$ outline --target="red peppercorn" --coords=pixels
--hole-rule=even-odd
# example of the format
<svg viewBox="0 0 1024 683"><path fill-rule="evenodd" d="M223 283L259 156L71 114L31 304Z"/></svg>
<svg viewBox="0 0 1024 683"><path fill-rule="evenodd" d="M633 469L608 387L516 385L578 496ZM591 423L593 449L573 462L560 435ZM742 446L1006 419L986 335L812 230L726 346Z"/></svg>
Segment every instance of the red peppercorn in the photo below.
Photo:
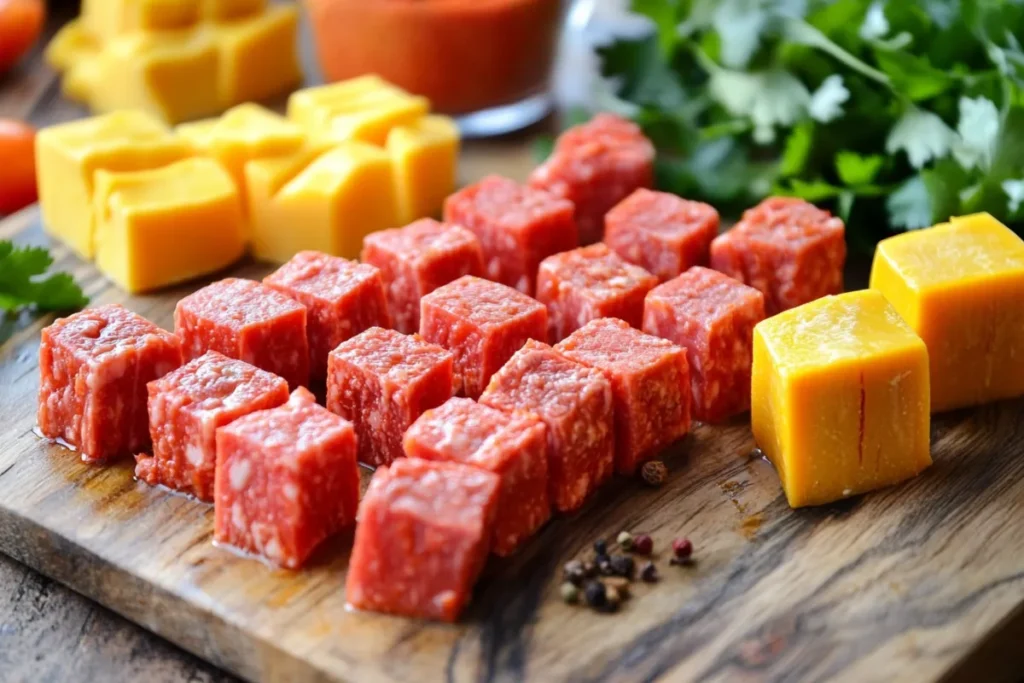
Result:
<svg viewBox="0 0 1024 683"><path fill-rule="evenodd" d="M691 559L693 548L691 541L685 538L678 538L672 541L672 548L675 560L681 563L689 561Z"/></svg>
<svg viewBox="0 0 1024 683"><path fill-rule="evenodd" d="M633 552L639 555L646 556L651 554L653 550L653 539L648 534L641 534L634 537L631 549Z"/></svg>

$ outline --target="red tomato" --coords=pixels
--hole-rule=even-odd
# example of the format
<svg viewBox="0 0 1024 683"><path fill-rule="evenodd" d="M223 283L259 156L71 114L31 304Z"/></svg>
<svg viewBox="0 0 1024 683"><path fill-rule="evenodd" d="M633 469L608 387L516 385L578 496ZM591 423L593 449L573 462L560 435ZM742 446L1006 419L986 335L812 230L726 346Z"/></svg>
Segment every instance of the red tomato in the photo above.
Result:
<svg viewBox="0 0 1024 683"><path fill-rule="evenodd" d="M0 76L10 69L35 42L41 32L45 17L45 7L42 0L0 0Z"/></svg>
<svg viewBox="0 0 1024 683"><path fill-rule="evenodd" d="M37 197L34 149L35 131L32 127L17 121L0 119L0 186L0 214L12 213L34 202Z"/></svg>

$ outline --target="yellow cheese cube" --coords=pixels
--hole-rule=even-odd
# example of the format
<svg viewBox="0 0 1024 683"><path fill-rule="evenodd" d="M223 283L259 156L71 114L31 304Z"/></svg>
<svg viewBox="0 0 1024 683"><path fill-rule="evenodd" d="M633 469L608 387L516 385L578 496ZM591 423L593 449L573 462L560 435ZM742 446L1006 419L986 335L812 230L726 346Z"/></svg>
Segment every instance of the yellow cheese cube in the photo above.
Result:
<svg viewBox="0 0 1024 683"><path fill-rule="evenodd" d="M210 159L192 158L157 169L132 172L98 171L93 208L97 214L96 245L96 264L101 271L129 293L151 290L184 281L222 269L240 258L244 250L241 203L237 189L226 171Z"/></svg>
<svg viewBox="0 0 1024 683"><path fill-rule="evenodd" d="M352 259L358 259L364 237L371 232L397 225L396 201L390 159L382 149L362 142L345 142L318 157L289 178L302 158L267 160L251 163L246 167L250 193L250 211L254 255L261 260L284 262L300 250L315 250Z"/></svg>
<svg viewBox="0 0 1024 683"><path fill-rule="evenodd" d="M187 144L175 136L161 123L138 111L125 111L45 128L38 133L36 143L36 159L40 206L47 231L63 240L81 256L92 259L94 222L91 207L94 173L99 170L128 171L155 168L183 158L191 154Z"/></svg>
<svg viewBox="0 0 1024 683"><path fill-rule="evenodd" d="M175 131L188 141L196 153L215 159L229 172L240 190L245 206L245 166L250 160L291 154L299 150L305 141L303 131L296 125L283 117L256 104L246 103L235 107L226 112L220 118L179 125Z"/></svg>
<svg viewBox="0 0 1024 683"><path fill-rule="evenodd" d="M459 131L453 120L442 116L425 116L414 124L397 127L391 130L387 139L386 147L393 160L398 198L400 223L405 224L426 216L436 216L440 214L445 198L455 190L459 144Z"/></svg>
<svg viewBox="0 0 1024 683"><path fill-rule="evenodd" d="M202 0L202 17L209 21L222 22L259 14L265 11L267 4L266 0Z"/></svg>
<svg viewBox="0 0 1024 683"><path fill-rule="evenodd" d="M140 109L172 123L212 114L220 110L217 89L218 51L210 33L202 30L131 34L110 40L98 56L96 67L91 73L93 81L89 86L90 105L95 111L107 112L125 109Z"/></svg>
<svg viewBox="0 0 1024 683"><path fill-rule="evenodd" d="M309 131L311 135L333 141L360 140L383 146L391 129L397 126L412 125L429 111L429 101L425 98L412 95L375 76L365 76L338 83L300 90L291 95L288 102L288 117Z"/></svg>
<svg viewBox="0 0 1024 683"><path fill-rule="evenodd" d="M1024 395L1024 241L987 213L952 219L945 224L888 238L878 245L871 274L871 287L882 292L927 345L931 356L932 407L936 412Z"/></svg>
<svg viewBox="0 0 1024 683"><path fill-rule="evenodd" d="M200 0L83 0L81 16L83 22L91 33L105 40L140 31L160 31L190 28L197 24L201 17L201 9Z"/></svg>
<svg viewBox="0 0 1024 683"><path fill-rule="evenodd" d="M84 25L81 20L75 19L64 25L47 45L44 56L47 63L55 69L61 71L69 69L81 60L93 57L100 51L100 42Z"/></svg>
<svg viewBox="0 0 1024 683"><path fill-rule="evenodd" d="M928 353L926 346L878 291L866 290L822 298L765 320L755 327L752 378L752 427L757 442L776 469L791 507L823 504L906 480L930 465L929 430L930 419Z"/></svg>
<svg viewBox="0 0 1024 683"><path fill-rule="evenodd" d="M253 17L211 26L220 55L219 96L222 108L243 102L267 99L283 92L300 82L301 75L296 48L297 26L297 8L293 5L276 5Z"/></svg>

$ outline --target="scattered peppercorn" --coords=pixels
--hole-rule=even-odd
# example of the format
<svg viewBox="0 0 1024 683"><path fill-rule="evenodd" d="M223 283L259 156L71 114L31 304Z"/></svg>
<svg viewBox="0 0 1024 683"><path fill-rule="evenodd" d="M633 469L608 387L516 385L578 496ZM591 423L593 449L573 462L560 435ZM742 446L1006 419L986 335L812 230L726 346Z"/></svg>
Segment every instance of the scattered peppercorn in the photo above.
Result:
<svg viewBox="0 0 1024 683"><path fill-rule="evenodd" d="M641 468L640 474L643 481L650 486L657 487L663 485L668 477L668 470L663 461L653 460L645 463Z"/></svg>
<svg viewBox="0 0 1024 683"><path fill-rule="evenodd" d="M645 556L650 555L653 551L653 539L648 534L640 534L633 538L632 543L632 551L637 554Z"/></svg>
<svg viewBox="0 0 1024 683"><path fill-rule="evenodd" d="M602 576L609 576L614 574L611 556L606 555L596 557L597 573Z"/></svg>
<svg viewBox="0 0 1024 683"><path fill-rule="evenodd" d="M593 578L597 576L599 572L597 564L593 561L589 560L585 560L582 564L583 568L583 574L585 578Z"/></svg>
<svg viewBox="0 0 1024 683"><path fill-rule="evenodd" d="M693 547L691 541L685 538L674 539L672 543L673 556L670 560L670 564L677 565L689 564L692 560Z"/></svg>
<svg viewBox="0 0 1024 683"><path fill-rule="evenodd" d="M595 541L593 546L595 553L598 557L605 556L608 554L606 540L600 539Z"/></svg>
<svg viewBox="0 0 1024 683"><path fill-rule="evenodd" d="M633 558L627 555L616 555L611 557L610 563L611 575L624 577L628 579L632 579L635 573L635 564Z"/></svg>
<svg viewBox="0 0 1024 683"><path fill-rule="evenodd" d="M626 550L630 550L634 543L634 537L629 531L621 531L618 535L616 540L620 547Z"/></svg>
<svg viewBox="0 0 1024 683"><path fill-rule="evenodd" d="M574 604L578 602L579 598L579 590L578 586L570 582L566 582L560 585L560 593L563 601L568 604Z"/></svg>
<svg viewBox="0 0 1024 683"><path fill-rule="evenodd" d="M602 583L607 587L614 588L618 593L620 598L624 600L630 598L630 583L629 579L622 577L614 576L612 577L606 577L601 579Z"/></svg>
<svg viewBox="0 0 1024 683"><path fill-rule="evenodd" d="M617 589L611 586L604 586L605 594L605 600L604 604L598 607L599 611L611 613L617 611L622 599L621 595Z"/></svg>
<svg viewBox="0 0 1024 683"><path fill-rule="evenodd" d="M657 582L660 578L656 567L654 563L647 560L641 568L640 572L640 576L643 581L647 583L652 583Z"/></svg>
<svg viewBox="0 0 1024 683"><path fill-rule="evenodd" d="M584 588L584 595L587 605L594 608L599 609L605 605L607 601L606 589L604 585L598 581L589 581Z"/></svg>
<svg viewBox="0 0 1024 683"><path fill-rule="evenodd" d="M563 578L567 581L578 586L582 584L585 577L583 562L579 560L569 560L563 567Z"/></svg>

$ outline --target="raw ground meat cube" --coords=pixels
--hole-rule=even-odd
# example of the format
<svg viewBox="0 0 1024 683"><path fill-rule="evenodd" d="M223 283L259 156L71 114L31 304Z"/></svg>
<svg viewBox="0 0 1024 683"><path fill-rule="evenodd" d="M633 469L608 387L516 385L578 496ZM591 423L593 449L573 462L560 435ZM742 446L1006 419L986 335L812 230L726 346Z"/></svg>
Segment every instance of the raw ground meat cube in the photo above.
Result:
<svg viewBox="0 0 1024 683"><path fill-rule="evenodd" d="M765 316L764 296L758 291L716 271L695 266L683 274L657 287L649 293L645 302L644 331L669 340L686 349L692 388L692 413L697 420L714 423L747 410L750 406L753 329Z"/></svg>
<svg viewBox="0 0 1024 683"><path fill-rule="evenodd" d="M203 501L213 502L216 459L215 430L246 414L275 407L286 402L289 396L287 381L249 364L211 351L167 375L148 384L148 405L153 456L137 455L136 476L152 486L160 485L190 494Z"/></svg>
<svg viewBox="0 0 1024 683"><path fill-rule="evenodd" d="M609 211L605 217L605 242L623 258L648 270L664 282L695 266L708 264L711 242L717 235L720 223L719 213L708 204L687 200L671 194L640 188Z"/></svg>
<svg viewBox="0 0 1024 683"><path fill-rule="evenodd" d="M532 294L538 265L546 256L577 247L579 243L572 202L538 189L524 186L503 177L489 176L448 197L444 209L445 220L466 227L479 238L484 255L484 274L488 279L513 287L526 294Z"/></svg>
<svg viewBox="0 0 1024 683"><path fill-rule="evenodd" d="M600 114L591 121L570 129L561 135L551 156L530 175L529 184L571 201L575 205L580 244L588 244L601 240L605 214L620 201L637 189L653 187L653 168L655 153L653 145L634 124L609 114Z"/></svg>
<svg viewBox="0 0 1024 683"><path fill-rule="evenodd" d="M389 306L395 329L404 333L413 333L419 330L420 298L434 290L465 275L483 276L483 253L479 241L473 233L463 227L438 222L432 219L422 219L404 227L371 233L364 240L362 260L379 268L384 278Z"/></svg>
<svg viewBox="0 0 1024 683"><path fill-rule="evenodd" d="M242 279L228 278L209 285L180 300L175 309L175 331L181 339L186 360L196 358L211 350L249 363L284 378L292 388L307 384L309 379L309 354L307 338L307 311L305 306L258 282Z"/></svg>
<svg viewBox="0 0 1024 683"><path fill-rule="evenodd" d="M714 240L711 247L711 267L758 289L766 296L766 311L772 315L827 295L841 293L843 289L843 270L846 254L844 222L826 212L798 198L772 197L744 213L742 219L730 230Z"/></svg>
<svg viewBox="0 0 1024 683"><path fill-rule="evenodd" d="M453 395L453 358L448 351L415 335L404 335L393 330L372 328L338 346L329 356L327 384L327 408L353 422L359 439L359 460L371 466L387 465L404 455L402 437L406 430L425 410L441 405Z"/></svg>
<svg viewBox="0 0 1024 683"><path fill-rule="evenodd" d="M376 267L313 251L304 251L298 253L290 260L264 279L263 283L302 304L307 308L307 335L310 357L310 371L315 378L323 378L326 373L328 354L340 343L371 327L391 327L391 319L388 312L382 275Z"/></svg>
<svg viewBox="0 0 1024 683"><path fill-rule="evenodd" d="M570 512L581 507L589 495L611 476L614 468L614 417L611 385L601 372L570 360L544 343L529 340L492 379L480 400L484 405L510 412L520 410L537 415L547 425L549 492L554 507L561 512Z"/></svg>
<svg viewBox="0 0 1024 683"><path fill-rule="evenodd" d="M659 451L687 433L690 426L691 388L686 350L670 341L641 332L621 320L607 318L590 322L554 347L570 359L602 371L611 382L615 409L616 467L621 474L633 474L640 463L657 455Z"/></svg>
<svg viewBox="0 0 1024 683"><path fill-rule="evenodd" d="M351 423L317 405L312 394L299 387L282 406L248 414L216 431L217 456L215 503L215 542L258 555L275 565L292 569L300 567L320 542L337 532L354 524L359 501L359 479L356 435Z"/></svg>
<svg viewBox="0 0 1024 683"><path fill-rule="evenodd" d="M39 354L40 382L37 419L41 434L52 439L59 439L79 450L84 461L97 462L147 449L150 440L146 401L146 384L179 367L183 361L180 339L120 305L112 304L86 310L58 320L43 330Z"/></svg>
<svg viewBox="0 0 1024 683"><path fill-rule="evenodd" d="M486 561L499 498L500 478L491 472L461 464L405 458L375 472L361 506L346 583L347 602L355 608L419 618L454 622L470 599L473 586Z"/></svg>
<svg viewBox="0 0 1024 683"><path fill-rule="evenodd" d="M542 262L539 269L536 298L548 308L549 336L551 341L558 342L593 319L608 317L619 318L638 328L642 325L644 296L658 284L658 279L639 266L626 262L602 243L592 245L550 256Z"/></svg>
<svg viewBox="0 0 1024 683"><path fill-rule="evenodd" d="M548 487L546 427L538 418L525 413L511 415L464 398L452 398L440 407L426 411L408 430L404 438L406 456L430 460L458 462L493 472L501 478L500 494L492 544L492 551L501 556L510 555L550 518Z"/></svg>
<svg viewBox="0 0 1024 683"><path fill-rule="evenodd" d="M432 292L421 300L421 334L425 339L449 349L455 358L455 392L475 399L482 393L492 375L529 339L547 340L547 310L542 304L510 287L471 276L466 276Z"/></svg>

